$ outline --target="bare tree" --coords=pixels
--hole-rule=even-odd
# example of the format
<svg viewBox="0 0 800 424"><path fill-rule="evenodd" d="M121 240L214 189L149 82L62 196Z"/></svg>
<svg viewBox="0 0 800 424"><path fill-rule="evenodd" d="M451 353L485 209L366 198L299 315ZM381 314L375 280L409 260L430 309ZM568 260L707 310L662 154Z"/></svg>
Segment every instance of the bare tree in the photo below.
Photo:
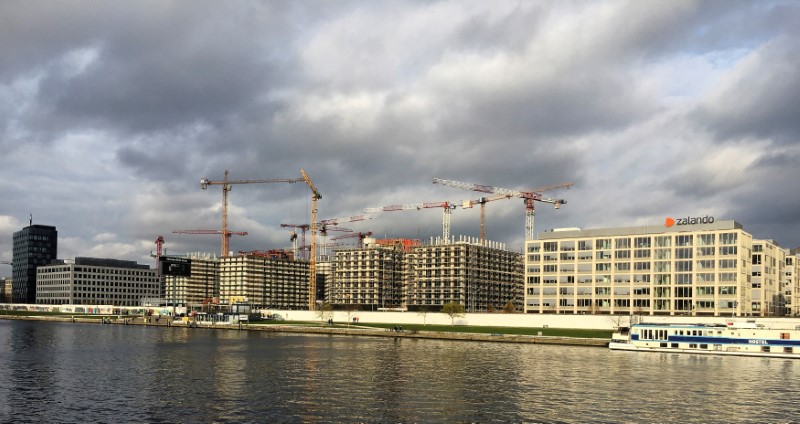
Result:
<svg viewBox="0 0 800 424"><path fill-rule="evenodd" d="M333 313L333 305L325 301L316 312L316 314L320 319L322 325L324 322L327 318L328 320L332 319Z"/></svg>
<svg viewBox="0 0 800 424"><path fill-rule="evenodd" d="M423 326L426 326L426 318L427 314L429 311L429 309L427 305L421 305L418 310L418 314L422 316L423 318Z"/></svg>

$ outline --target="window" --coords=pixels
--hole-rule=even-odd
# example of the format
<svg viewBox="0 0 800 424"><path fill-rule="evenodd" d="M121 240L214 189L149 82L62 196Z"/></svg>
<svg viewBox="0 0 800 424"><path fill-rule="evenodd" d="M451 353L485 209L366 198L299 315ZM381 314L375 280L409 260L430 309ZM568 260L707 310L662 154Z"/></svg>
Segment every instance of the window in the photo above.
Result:
<svg viewBox="0 0 800 424"><path fill-rule="evenodd" d="M629 238L620 238L615 240L615 248L618 249L629 249L631 246L631 239Z"/></svg>
<svg viewBox="0 0 800 424"><path fill-rule="evenodd" d="M697 255L698 257L703 256L713 256L715 253L715 248L713 247L702 247L697 249Z"/></svg>
<svg viewBox="0 0 800 424"><path fill-rule="evenodd" d="M715 243L715 235L713 234L702 234L697 237L699 238L698 239L699 245L704 246L714 245Z"/></svg>
<svg viewBox="0 0 800 424"><path fill-rule="evenodd" d="M595 243L596 249L610 249L611 247L611 240L609 239L597 239Z"/></svg>
<svg viewBox="0 0 800 424"><path fill-rule="evenodd" d="M732 245L737 243L737 233L723 233L719 235L719 244L724 245Z"/></svg>
<svg viewBox="0 0 800 424"><path fill-rule="evenodd" d="M679 235L677 236L676 237L676 246L691 246L692 244L693 236L691 235Z"/></svg>

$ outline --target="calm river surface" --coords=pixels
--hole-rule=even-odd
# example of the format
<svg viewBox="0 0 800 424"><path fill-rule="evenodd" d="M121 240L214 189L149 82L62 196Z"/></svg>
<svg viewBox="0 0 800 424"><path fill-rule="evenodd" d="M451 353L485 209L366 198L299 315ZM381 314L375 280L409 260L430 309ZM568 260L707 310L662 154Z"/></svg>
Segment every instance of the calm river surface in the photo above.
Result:
<svg viewBox="0 0 800 424"><path fill-rule="evenodd" d="M599 348L280 334L218 330L16 321L0 321L0 422L193 422L372 422L377 423L460 422L753 422L800 422L800 361L792 360L617 352Z"/></svg>

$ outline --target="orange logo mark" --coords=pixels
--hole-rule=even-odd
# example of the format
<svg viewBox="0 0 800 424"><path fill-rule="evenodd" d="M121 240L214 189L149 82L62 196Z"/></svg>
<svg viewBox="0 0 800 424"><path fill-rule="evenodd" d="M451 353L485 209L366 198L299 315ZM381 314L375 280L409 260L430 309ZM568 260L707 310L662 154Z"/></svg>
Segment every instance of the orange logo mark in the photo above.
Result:
<svg viewBox="0 0 800 424"><path fill-rule="evenodd" d="M671 218L667 217L665 221L665 225L666 227L670 227L674 225L675 224L675 220Z"/></svg>

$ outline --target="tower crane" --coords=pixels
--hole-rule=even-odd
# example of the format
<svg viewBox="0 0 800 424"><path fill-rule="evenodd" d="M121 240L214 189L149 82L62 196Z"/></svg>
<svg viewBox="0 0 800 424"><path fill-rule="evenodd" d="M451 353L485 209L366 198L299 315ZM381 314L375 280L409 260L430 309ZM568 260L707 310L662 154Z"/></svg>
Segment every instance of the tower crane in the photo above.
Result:
<svg viewBox="0 0 800 424"><path fill-rule="evenodd" d="M316 310L316 284L317 280L316 271L316 239L318 222L317 224L318 200L322 197L305 171L301 169L302 180L305 181L312 193L311 218L311 222L310 226L311 236L309 256L309 298L308 302L309 310Z"/></svg>
<svg viewBox="0 0 800 424"><path fill-rule="evenodd" d="M452 209L456 208L455 202L427 202L425 203L418 203L398 205L390 205L382 207L370 208L365 208L364 213L373 213L394 211L407 210L418 210L432 208L443 208L442 232L444 240L450 240L450 218Z"/></svg>
<svg viewBox="0 0 800 424"><path fill-rule="evenodd" d="M212 234L223 234L223 230L173 230L172 233L177 234L197 234L201 235ZM246 232L228 231L228 235L232 235L245 236L249 234Z"/></svg>
<svg viewBox="0 0 800 424"><path fill-rule="evenodd" d="M369 237L374 233L370 232L362 233L361 231L356 233L347 234L339 236L333 237L332 236L331 240L339 240L358 237L358 248L363 248L363 240L367 237Z"/></svg>
<svg viewBox="0 0 800 424"><path fill-rule="evenodd" d="M463 201L462 208L472 208L476 204L480 204L480 208L481 212L480 217L480 239L482 244L486 241L486 228L485 224L486 208L486 203L488 203L497 200L508 199L513 196L503 193L499 193L491 196L478 198L480 199Z"/></svg>
<svg viewBox="0 0 800 424"><path fill-rule="evenodd" d="M432 183L440 184L472 191L495 194L502 194L523 199L526 207L526 240L532 240L534 237L534 213L535 211L534 202L540 202L554 204L555 208L559 209L561 205L566 204L566 201L562 199L555 199L543 196L540 192L561 188L570 188L574 183L568 182L539 187L527 191L507 189L498 187L434 178Z"/></svg>
<svg viewBox="0 0 800 424"><path fill-rule="evenodd" d="M302 232L302 238L301 249L305 252L306 240L306 231L311 227L307 224L281 224L280 226L283 228L295 228L290 239L293 243L293 250L296 258L299 258L298 254L297 241L297 229L300 229Z"/></svg>
<svg viewBox="0 0 800 424"><path fill-rule="evenodd" d="M291 179L287 178L265 179L232 180L228 180L229 171L225 169L223 181L211 181L207 178L202 178L200 182L201 184L201 189L205 190L210 185L221 185L223 197L222 204L222 229L220 234L222 235L221 248L221 256L227 256L229 251L229 241L231 233L228 230L228 193L232 188L232 184L253 184L276 183L292 183L303 182L304 178L299 178Z"/></svg>
<svg viewBox="0 0 800 424"><path fill-rule="evenodd" d="M156 247L156 256L155 254L156 262L156 267L157 275L159 276L161 275L160 264L160 259L163 253L163 245L165 241L164 237L160 234L155 241Z"/></svg>
<svg viewBox="0 0 800 424"><path fill-rule="evenodd" d="M320 233L323 238L321 245L321 255L328 255L327 248L327 242L328 232L344 232L351 233L354 231L351 229L334 226L320 225Z"/></svg>

